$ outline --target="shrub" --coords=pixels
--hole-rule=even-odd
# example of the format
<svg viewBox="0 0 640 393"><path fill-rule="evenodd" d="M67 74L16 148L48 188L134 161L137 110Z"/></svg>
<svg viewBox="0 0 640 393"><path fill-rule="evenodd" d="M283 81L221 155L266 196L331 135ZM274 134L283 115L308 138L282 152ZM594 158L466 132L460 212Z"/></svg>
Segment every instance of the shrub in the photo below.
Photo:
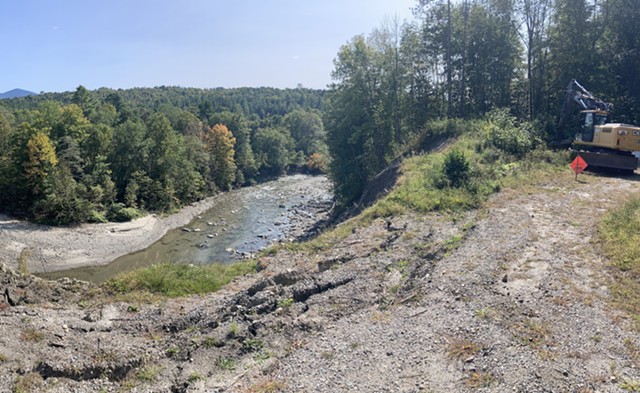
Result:
<svg viewBox="0 0 640 393"><path fill-rule="evenodd" d="M327 171L328 165L326 158L322 155L318 153L312 153L307 159L306 165L310 173L324 173Z"/></svg>
<svg viewBox="0 0 640 393"><path fill-rule="evenodd" d="M470 172L470 165L464 153L456 149L454 149L449 151L445 157L443 167L443 172L451 186L457 188L467 184Z"/></svg>
<svg viewBox="0 0 640 393"><path fill-rule="evenodd" d="M127 208L124 204L120 203L114 203L111 207L107 213L107 217L110 221L119 222L124 222L133 220L141 216L140 212L134 208Z"/></svg>
<svg viewBox="0 0 640 393"><path fill-rule="evenodd" d="M493 146L504 152L520 158L540 144L541 140L533 130L533 125L528 122L524 122L518 123L517 119L510 114L508 108L502 108L493 110L487 114L487 121L483 128L485 146Z"/></svg>

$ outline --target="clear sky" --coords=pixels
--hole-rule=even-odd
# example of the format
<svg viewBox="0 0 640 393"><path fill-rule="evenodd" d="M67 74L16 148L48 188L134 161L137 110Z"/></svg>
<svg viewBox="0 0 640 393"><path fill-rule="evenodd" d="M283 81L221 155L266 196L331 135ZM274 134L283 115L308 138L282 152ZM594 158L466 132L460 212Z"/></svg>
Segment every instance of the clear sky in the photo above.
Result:
<svg viewBox="0 0 640 393"><path fill-rule="evenodd" d="M206 88L219 87L266 86L292 89L299 84L312 88L325 88L331 81L332 62L341 46L358 34L366 34L397 16L400 21L410 18L414 0L0 0L0 48L3 54L0 63L0 92L20 88L36 92L69 91L81 84L91 90L101 87L122 88L158 86L162 85Z"/></svg>

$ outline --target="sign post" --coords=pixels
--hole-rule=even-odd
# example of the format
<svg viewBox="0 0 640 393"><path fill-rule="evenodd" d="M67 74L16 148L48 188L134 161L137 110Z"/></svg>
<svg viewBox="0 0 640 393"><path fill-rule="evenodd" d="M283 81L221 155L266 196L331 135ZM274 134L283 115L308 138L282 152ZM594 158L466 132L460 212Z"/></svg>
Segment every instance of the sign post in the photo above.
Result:
<svg viewBox="0 0 640 393"><path fill-rule="evenodd" d="M570 165L570 166L576 175L575 179L576 179L577 182L578 173L579 174L586 169L588 165L584 159L583 159L579 154Z"/></svg>

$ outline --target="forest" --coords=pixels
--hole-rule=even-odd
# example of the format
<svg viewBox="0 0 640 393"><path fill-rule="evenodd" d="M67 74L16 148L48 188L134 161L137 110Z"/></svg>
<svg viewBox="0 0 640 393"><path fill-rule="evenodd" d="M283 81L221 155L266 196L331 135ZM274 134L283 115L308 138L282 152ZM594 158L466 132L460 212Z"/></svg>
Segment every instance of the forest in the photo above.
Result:
<svg viewBox="0 0 640 393"><path fill-rule="evenodd" d="M296 170L315 173L327 171L334 183L335 198L344 207L357 200L367 182L396 158L425 148L431 138L474 126L473 119L500 119L500 143L515 153L516 159L541 144L569 139L576 131L573 121L558 125L568 83L575 78L596 95L614 104L613 119L617 122L640 124L640 30L633 27L640 18L640 3L636 0L417 0L411 21L388 20L372 32L353 37L335 54L332 82L326 90L261 88L209 89L170 87L88 90L80 85L74 92L54 93L0 101L0 204L3 210L44 222L59 224L132 219L143 211L170 211L211 194Z"/></svg>
<svg viewBox="0 0 640 393"><path fill-rule="evenodd" d="M324 120L331 157L330 171L334 180L337 199L344 204L356 200L367 182L401 154L422 149L429 136L471 126L472 119L499 118L517 132L507 133L504 143L518 145L515 150L536 148L534 141L555 142L570 139L577 130L575 120L558 125L569 82L575 78L597 96L614 104L612 121L634 124L640 124L640 30L633 27L640 18L640 2L636 0L417 0L413 10L414 20L407 24L392 19L368 34L355 36L340 49L334 61L333 82L326 95ZM576 104L567 110L576 117L581 109ZM504 117L505 107L509 118Z"/></svg>
<svg viewBox="0 0 640 393"><path fill-rule="evenodd" d="M321 116L323 91L299 88L282 90L268 88L244 89L197 89L173 87L141 88L125 90L99 89L92 92L80 85L74 92L54 93L0 101L0 205L4 211L45 223L67 225L88 222L120 221L133 219L144 211L168 212L217 192L278 176L288 171L321 172L325 170L328 155Z"/></svg>

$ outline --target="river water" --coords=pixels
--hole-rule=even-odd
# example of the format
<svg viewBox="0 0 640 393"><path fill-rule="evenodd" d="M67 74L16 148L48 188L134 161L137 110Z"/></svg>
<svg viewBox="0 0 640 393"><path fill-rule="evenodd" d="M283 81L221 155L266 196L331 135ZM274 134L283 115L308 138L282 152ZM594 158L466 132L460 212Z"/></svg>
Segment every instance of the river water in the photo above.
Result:
<svg viewBox="0 0 640 393"><path fill-rule="evenodd" d="M242 257L253 255L271 244L282 241L290 241L289 237L316 221L320 209L330 206L331 198L329 181L324 177L313 177L302 175L293 175L255 186L238 189L218 195L214 206L196 218L186 226L169 231L163 238L144 250L123 256L104 266L78 268L43 274L47 278L53 279L67 277L96 282L103 282L119 273L159 263L188 263L195 264L228 263Z"/></svg>

